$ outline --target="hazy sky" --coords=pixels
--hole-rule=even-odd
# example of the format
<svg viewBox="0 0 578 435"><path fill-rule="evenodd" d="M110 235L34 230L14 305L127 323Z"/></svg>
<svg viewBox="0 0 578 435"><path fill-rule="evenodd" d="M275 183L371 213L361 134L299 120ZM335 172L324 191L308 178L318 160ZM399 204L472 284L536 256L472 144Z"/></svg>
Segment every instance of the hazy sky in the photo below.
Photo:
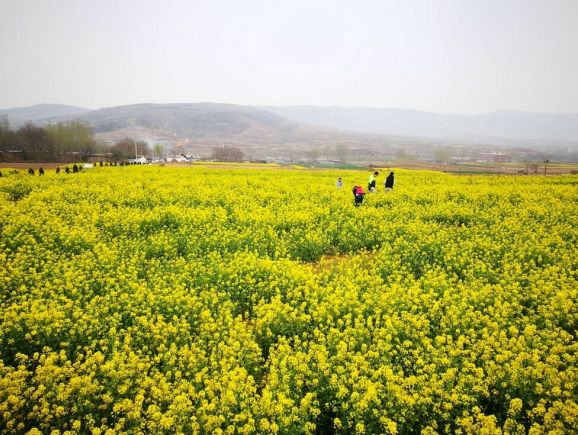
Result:
<svg viewBox="0 0 578 435"><path fill-rule="evenodd" d="M271 105L305 104L412 108L439 112L472 113L500 110L523 110L545 112L578 112L578 0L394 0L284 0L125 1L121 0L0 0L0 108L46 103L62 103L92 108L144 102L195 102L206 101Z"/></svg>

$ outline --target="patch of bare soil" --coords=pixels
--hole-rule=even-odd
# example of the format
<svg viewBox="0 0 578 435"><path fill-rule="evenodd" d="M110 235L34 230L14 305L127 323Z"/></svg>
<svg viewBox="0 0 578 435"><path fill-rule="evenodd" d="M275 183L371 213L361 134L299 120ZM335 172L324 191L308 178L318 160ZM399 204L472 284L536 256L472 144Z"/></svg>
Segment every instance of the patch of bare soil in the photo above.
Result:
<svg viewBox="0 0 578 435"><path fill-rule="evenodd" d="M10 163L0 162L0 168L9 168L26 170L32 167L35 171L41 167L45 170L50 169L55 169L60 166L62 169L66 166L72 167L73 163L46 163L48 162L40 163L21 163L23 162L17 163Z"/></svg>

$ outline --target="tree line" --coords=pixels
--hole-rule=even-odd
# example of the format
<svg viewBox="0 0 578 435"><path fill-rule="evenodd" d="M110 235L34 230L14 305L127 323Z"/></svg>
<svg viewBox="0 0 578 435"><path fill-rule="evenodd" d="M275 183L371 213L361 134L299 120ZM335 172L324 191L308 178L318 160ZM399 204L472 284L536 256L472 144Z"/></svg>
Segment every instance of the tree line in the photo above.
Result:
<svg viewBox="0 0 578 435"><path fill-rule="evenodd" d="M39 161L54 162L61 161L65 155L76 155L80 161L97 151L97 146L92 129L86 124L77 120L58 123L45 126L38 126L32 123L27 123L16 129L11 128L8 121L5 117L0 117L0 152L8 154L18 154L18 159L25 161Z"/></svg>
<svg viewBox="0 0 578 435"><path fill-rule="evenodd" d="M43 126L27 123L20 127L15 129L11 127L6 117L0 117L0 161L47 162L86 162L97 153L102 153L98 157L113 161L122 161L135 158L135 156L152 156L159 159L166 157L166 152L163 146L158 144L151 149L145 141L125 137L108 146L97 143L92 127L85 122L78 120L67 121ZM243 151L238 148L229 146L214 147L210 159L218 161L238 162L243 161L244 155Z"/></svg>
<svg viewBox="0 0 578 435"><path fill-rule="evenodd" d="M94 132L90 125L80 120L75 120L40 126L31 123L27 123L20 127L15 129L11 127L6 117L0 117L0 160L10 160L38 162L86 161L96 153L106 153L107 160L120 161L135 158L135 152L140 156L147 156L152 153L146 141L138 141L128 137L119 140L109 146L98 144L94 136Z"/></svg>
<svg viewBox="0 0 578 435"><path fill-rule="evenodd" d="M228 146L222 146L220 147L214 147L211 155L211 159L216 161L227 162L239 162L243 161L244 153L239 148Z"/></svg>

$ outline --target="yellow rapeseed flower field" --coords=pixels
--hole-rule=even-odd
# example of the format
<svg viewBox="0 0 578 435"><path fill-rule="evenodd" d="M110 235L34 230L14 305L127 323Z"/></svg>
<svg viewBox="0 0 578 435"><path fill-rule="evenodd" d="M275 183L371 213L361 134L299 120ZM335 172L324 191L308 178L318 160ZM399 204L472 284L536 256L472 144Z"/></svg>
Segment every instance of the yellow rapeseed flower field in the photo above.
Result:
<svg viewBox="0 0 578 435"><path fill-rule="evenodd" d="M129 433L570 433L578 428L578 176L461 176L421 171L396 171L396 189L385 194L381 174L376 194L367 194L363 206L353 207L352 185L366 183L368 171L198 167L103 167L68 175L51 173L41 178L12 173L0 179L0 431L5 433L102 434ZM338 175L344 178L344 189L334 187Z"/></svg>

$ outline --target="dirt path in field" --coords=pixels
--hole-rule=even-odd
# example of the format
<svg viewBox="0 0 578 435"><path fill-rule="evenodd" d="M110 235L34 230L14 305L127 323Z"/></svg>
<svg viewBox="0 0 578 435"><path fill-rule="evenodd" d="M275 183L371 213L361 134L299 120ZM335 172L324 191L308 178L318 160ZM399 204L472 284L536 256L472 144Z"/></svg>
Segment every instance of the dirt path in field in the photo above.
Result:
<svg viewBox="0 0 578 435"><path fill-rule="evenodd" d="M27 163L12 163L0 162L0 168L6 168L26 170L32 168L36 170L41 167L46 170L49 169L54 169L57 167L63 168L68 165L71 169L74 163L31 163L33 162Z"/></svg>
<svg viewBox="0 0 578 435"><path fill-rule="evenodd" d="M397 168L419 170L428 170L446 172L457 174L476 174L521 175L544 175L544 164L540 162L537 168L529 169L528 174L524 174L527 169L525 164L520 162L490 163L452 164L442 163L436 163L413 161L397 161L390 164L390 168ZM552 163L547 166L546 171L547 175L557 175L575 173L578 171L578 164L568 163Z"/></svg>
<svg viewBox="0 0 578 435"><path fill-rule="evenodd" d="M332 255L324 256L318 261L310 264L312 269L315 273L320 273L333 267L336 265L346 261L351 257L351 254L338 254L336 255Z"/></svg>
<svg viewBox="0 0 578 435"><path fill-rule="evenodd" d="M289 169L290 170L294 169L294 168L283 166L275 166L261 165L263 166L255 165L246 165L238 164L240 165L230 164L203 164L195 163L191 165L184 164L185 166L198 167L208 168L229 169L257 169L278 170L282 169L285 170Z"/></svg>
<svg viewBox="0 0 578 435"><path fill-rule="evenodd" d="M422 162L398 161L385 166L380 164L370 165L371 168L403 169L440 171L456 174L485 174L520 175L527 168L522 164L479 164L463 165L437 164ZM319 170L331 170L337 168L327 167L302 167L298 165L248 164L224 163L183 163L172 162L159 165L163 167L200 167L206 169L255 169L278 170L292 170L301 169L314 171ZM72 167L73 163L59 162L61 163L45 162L36 163L30 162L0 162L0 169L7 168L26 170L30 168L37 170L41 167L46 170L54 169L59 166L62 168L66 166ZM569 164L552 164L547 167L547 175L573 174L578 173L578 164L567 163ZM528 175L544 175L544 168L542 164L537 170L533 169ZM365 169L360 166L359 170Z"/></svg>
<svg viewBox="0 0 578 435"><path fill-rule="evenodd" d="M345 263L350 262L352 258L359 256L363 257L364 263L370 262L374 254L370 252L354 252L352 253L341 253L334 255L327 255L322 257L319 261L309 264L312 270L316 274L320 274L324 272L329 271Z"/></svg>

